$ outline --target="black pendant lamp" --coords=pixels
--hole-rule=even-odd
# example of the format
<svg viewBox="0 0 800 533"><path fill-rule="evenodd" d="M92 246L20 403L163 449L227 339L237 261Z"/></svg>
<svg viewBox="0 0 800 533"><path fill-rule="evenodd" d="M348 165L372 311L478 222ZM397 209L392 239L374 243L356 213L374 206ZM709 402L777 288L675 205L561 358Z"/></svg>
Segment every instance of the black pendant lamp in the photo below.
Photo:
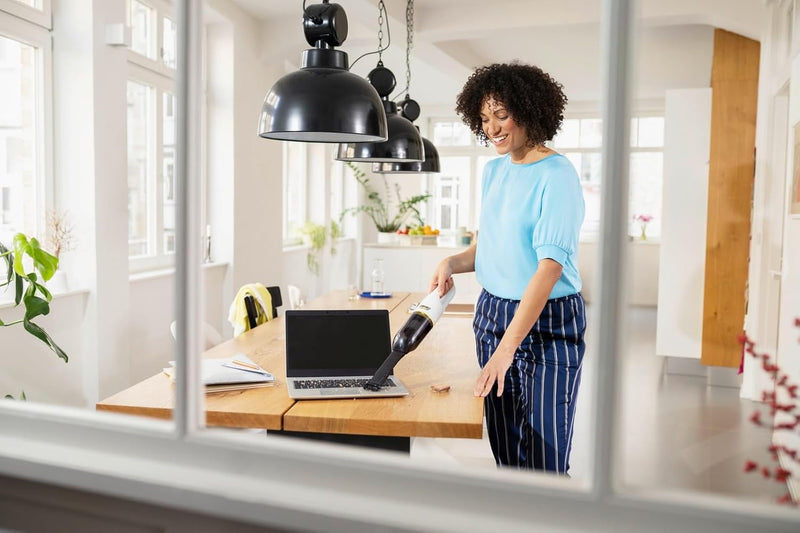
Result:
<svg viewBox="0 0 800 533"><path fill-rule="evenodd" d="M340 5L323 0L323 4L314 4L304 9L303 24L306 41L315 47L303 51L301 68L280 78L266 95L259 120L258 135L264 138L288 141L321 142L374 142L387 140L387 121L383 103L375 87L359 76L348 71L348 57L346 53L332 48L342 44L347 36L348 29L346 13Z"/></svg>
<svg viewBox="0 0 800 533"><path fill-rule="evenodd" d="M426 138L422 137L425 159L420 162L393 162L373 163L372 171L377 173L390 173L395 174L440 172L439 154L433 143ZM407 0L406 19L407 40L406 45L406 84L405 91L406 95L400 106L402 115L413 123L420 115L420 107L417 102L410 97L409 92L411 80L410 53L413 43L413 30L414 0Z"/></svg>
<svg viewBox="0 0 800 533"><path fill-rule="evenodd" d="M353 142L339 144L337 160L355 162L422 162L425 156L422 138L418 130L409 120L398 113L397 104L389 99L389 95L395 87L396 81L394 74L379 61L378 65L367 76L368 81L377 91L381 98L383 107L386 113L388 132L388 139L383 142L372 143L366 142Z"/></svg>
<svg viewBox="0 0 800 533"><path fill-rule="evenodd" d="M372 171L376 173L404 174L419 173L440 173L440 163L438 151L432 142L426 138L422 137L424 148L425 159L421 162L393 162L373 163ZM401 114L412 122L418 118L420 114L420 108L417 102L407 95L401 105ZM419 127L415 127L419 132Z"/></svg>

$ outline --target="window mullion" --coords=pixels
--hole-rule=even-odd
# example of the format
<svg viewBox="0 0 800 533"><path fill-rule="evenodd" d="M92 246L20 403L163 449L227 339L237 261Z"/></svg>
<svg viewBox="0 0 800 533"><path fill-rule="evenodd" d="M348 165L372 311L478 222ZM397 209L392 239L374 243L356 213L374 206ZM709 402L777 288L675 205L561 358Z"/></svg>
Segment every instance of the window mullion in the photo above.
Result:
<svg viewBox="0 0 800 533"><path fill-rule="evenodd" d="M147 206L147 229L146 233L148 242L147 249L149 258L158 258L157 233L157 221L155 195L157 184L158 165L157 161L158 139L158 127L157 123L158 109L158 88L153 84L148 91L149 98L148 113L148 143L147 152L148 156L147 188L146 202Z"/></svg>
<svg viewBox="0 0 800 533"><path fill-rule="evenodd" d="M196 176L199 165L199 95L197 89L200 85L200 39L199 30L202 26L202 0L178 0L176 10L177 38L177 75L175 135L176 139L175 174L176 184L176 309L182 311L177 324L176 347L176 389L173 416L177 438L184 438L205 425L204 390L200 377L200 321L203 311L203 302L197 289L200 285L201 242L198 234L199 206L199 193L198 180L188 179L192 175Z"/></svg>
<svg viewBox="0 0 800 533"><path fill-rule="evenodd" d="M164 108L163 101L165 93L163 88L157 87L155 92L156 96L156 117L155 121L156 127L155 157L154 158L156 170L155 175L155 185L151 194L154 203L155 225L155 235L156 257L160 259L165 256L164 233L164 151L163 147L164 133Z"/></svg>
<svg viewBox="0 0 800 533"><path fill-rule="evenodd" d="M623 291L625 242L627 238L628 186L628 153L630 142L629 106L631 90L631 51L633 15L632 0L606 0L603 4L602 43L604 71L604 86L602 164L602 197L601 242L599 248L599 307L597 311L598 353L594 426L593 486L596 497L606 499L613 495L616 460L615 447L618 368L617 357L620 347L622 316L624 308Z"/></svg>

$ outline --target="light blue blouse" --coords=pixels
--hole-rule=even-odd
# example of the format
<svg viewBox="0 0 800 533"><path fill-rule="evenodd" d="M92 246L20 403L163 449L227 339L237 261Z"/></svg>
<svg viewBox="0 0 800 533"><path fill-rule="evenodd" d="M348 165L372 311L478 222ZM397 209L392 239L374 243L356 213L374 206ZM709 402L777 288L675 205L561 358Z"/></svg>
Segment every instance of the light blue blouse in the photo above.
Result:
<svg viewBox="0 0 800 533"><path fill-rule="evenodd" d="M578 235L584 218L584 201L579 178L571 162L561 154L555 154L533 163L523 164L512 163L509 154L492 160L484 168L482 187L482 204L475 266L477 279L483 288L493 295L506 299L520 300L540 261L548 257L562 265L563 270L550 295L550 299L575 294L581 290L582 284L577 265Z"/></svg>

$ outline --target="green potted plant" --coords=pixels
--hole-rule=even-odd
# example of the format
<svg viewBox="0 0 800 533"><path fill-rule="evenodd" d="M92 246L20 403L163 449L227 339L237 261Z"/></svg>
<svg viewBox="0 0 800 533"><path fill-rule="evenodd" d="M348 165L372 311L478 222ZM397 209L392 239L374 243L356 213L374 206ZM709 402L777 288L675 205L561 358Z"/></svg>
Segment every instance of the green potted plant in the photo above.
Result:
<svg viewBox="0 0 800 533"><path fill-rule="evenodd" d="M317 276L319 273L319 253L323 248L327 240L327 230L326 226L309 221L307 221L298 231L304 243L310 247L307 256L307 265L309 270Z"/></svg>
<svg viewBox="0 0 800 533"><path fill-rule="evenodd" d="M413 219L420 225L424 224L419 208L420 204L430 198L430 194L415 195L407 199L403 200L400 194L399 185L395 184L394 193L396 208L392 209L392 195L385 174L383 178L384 195L377 191L371 184L365 173L350 162L346 162L347 166L351 169L354 177L365 190L367 197L365 204L345 209L340 216L340 222L346 214L365 213L373 222L377 230L382 233L396 233L409 219Z"/></svg>
<svg viewBox="0 0 800 533"><path fill-rule="evenodd" d="M52 278L58 267L58 259L41 248L37 239L18 233L14 238L11 250L0 241L0 268L5 262L5 276L0 278L0 289L14 288L14 307L23 304L25 311L22 319L7 323L0 320L0 327L10 327L21 324L26 331L43 342L60 358L66 363L69 358L42 327L32 321L37 317L49 314L52 297L44 282ZM24 391L19 398L25 399Z"/></svg>
<svg viewBox="0 0 800 533"><path fill-rule="evenodd" d="M331 220L329 228L329 233L331 241L330 249L331 255L336 255L336 242L342 235L342 230L340 225L336 220Z"/></svg>

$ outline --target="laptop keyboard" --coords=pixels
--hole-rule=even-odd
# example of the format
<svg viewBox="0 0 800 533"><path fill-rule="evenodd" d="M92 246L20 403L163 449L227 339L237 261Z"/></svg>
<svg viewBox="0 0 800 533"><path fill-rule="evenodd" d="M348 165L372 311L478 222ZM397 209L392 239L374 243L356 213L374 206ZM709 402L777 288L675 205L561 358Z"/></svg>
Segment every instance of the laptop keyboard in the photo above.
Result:
<svg viewBox="0 0 800 533"><path fill-rule="evenodd" d="M315 389L338 388L359 388L364 386L371 378L357 378L355 379L319 379L295 380L295 389ZM390 376L385 382L384 387L391 387L395 385Z"/></svg>

